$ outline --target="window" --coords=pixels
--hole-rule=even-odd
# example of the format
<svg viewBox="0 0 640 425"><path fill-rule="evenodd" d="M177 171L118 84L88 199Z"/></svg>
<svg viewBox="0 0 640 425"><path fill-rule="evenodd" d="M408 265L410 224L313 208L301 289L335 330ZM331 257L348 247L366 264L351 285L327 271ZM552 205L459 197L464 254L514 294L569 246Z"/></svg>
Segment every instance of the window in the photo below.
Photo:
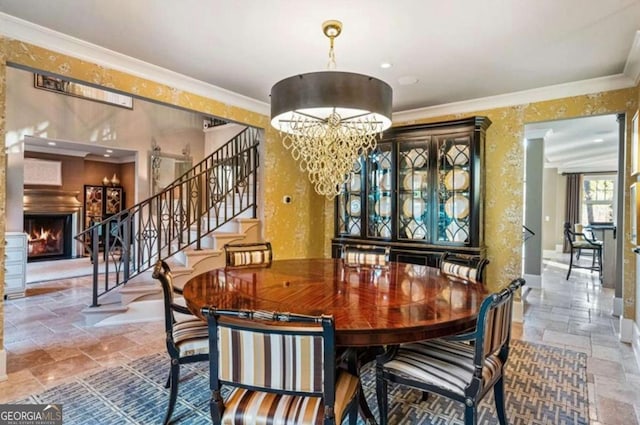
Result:
<svg viewBox="0 0 640 425"><path fill-rule="evenodd" d="M614 215L614 207L616 179L615 175L583 175L581 217L582 224L587 225L593 223L612 223Z"/></svg>

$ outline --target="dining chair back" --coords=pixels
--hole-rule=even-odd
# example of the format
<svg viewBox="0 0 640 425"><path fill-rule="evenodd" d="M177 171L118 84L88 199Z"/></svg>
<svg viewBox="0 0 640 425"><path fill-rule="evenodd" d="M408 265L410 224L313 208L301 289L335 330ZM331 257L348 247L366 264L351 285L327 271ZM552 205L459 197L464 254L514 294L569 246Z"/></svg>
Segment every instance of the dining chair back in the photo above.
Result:
<svg viewBox="0 0 640 425"><path fill-rule="evenodd" d="M226 257L226 267L232 268L251 267L270 267L271 265L273 256L270 242L259 242L257 243L229 243L224 246Z"/></svg>
<svg viewBox="0 0 640 425"><path fill-rule="evenodd" d="M442 274L453 280L458 280L471 283L483 283L486 265L490 262L486 259L475 255L457 254L449 252L444 252L440 259L440 270Z"/></svg>
<svg viewBox="0 0 640 425"><path fill-rule="evenodd" d="M508 358L511 325L512 307L514 293L525 283L523 279L515 279L508 286L484 299L479 312L476 328L469 333L391 347L376 359L376 387L381 423L386 424L388 420L388 403L387 388L388 382L392 382L443 396L463 403L465 407L465 425L476 425L478 420L477 408L480 401L489 390L493 387L498 420L501 425L506 425L504 390L504 368Z"/></svg>
<svg viewBox="0 0 640 425"><path fill-rule="evenodd" d="M308 316L288 313L242 310L221 310L211 306L202 308L202 314L207 317L209 333L210 369L210 408L213 424L281 423L292 424L340 424L348 411L351 425L356 423L359 380L356 376L336 368L335 332L333 316ZM224 399L221 391L222 385L232 389Z"/></svg>
<svg viewBox="0 0 640 425"><path fill-rule="evenodd" d="M360 244L356 245L345 244L342 248L342 257L345 267L360 267L383 268L388 268L390 259L390 248L386 246L364 245Z"/></svg>
<svg viewBox="0 0 640 425"><path fill-rule="evenodd" d="M600 281L603 277L602 270L602 257L603 245L602 241L596 240L591 233L587 234L581 225L576 224L572 229L571 223L566 222L564 228L564 234L570 250L570 260L569 269L566 278L568 280L573 269L585 269L598 272ZM577 261L584 250L591 252L592 255L591 266L586 265L574 264L574 254Z"/></svg>
<svg viewBox="0 0 640 425"><path fill-rule="evenodd" d="M163 292L166 344L167 351L171 360L170 375L165 386L171 389L169 403L163 424L169 424L176 403L180 376L180 365L190 363L208 360L209 356L208 331L206 323L192 314L186 307L176 303L172 274L170 268L166 262L160 260L155 265L152 276L160 281ZM177 319L176 312L187 316L181 320Z"/></svg>

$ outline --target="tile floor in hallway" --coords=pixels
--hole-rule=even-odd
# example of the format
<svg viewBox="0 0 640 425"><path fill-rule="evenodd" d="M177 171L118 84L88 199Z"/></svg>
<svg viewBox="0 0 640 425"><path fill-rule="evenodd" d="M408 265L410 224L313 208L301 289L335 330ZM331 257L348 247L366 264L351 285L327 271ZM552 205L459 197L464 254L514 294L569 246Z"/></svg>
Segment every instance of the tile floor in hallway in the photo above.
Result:
<svg viewBox="0 0 640 425"><path fill-rule="evenodd" d="M73 376L95 372L100 369L131 361L136 358L164 350L163 323L159 322L97 327L86 326L81 311L90 299L90 276L28 285L27 297L5 301L5 343L9 380L0 383L0 403L18 399L58 384ZM602 288L596 278L587 273L574 273L569 281L565 280L566 265L550 261L545 267L542 289L529 289L526 294L525 323L514 325L513 337L529 341L558 346L584 352L588 355L588 367L590 410L590 423L596 425L640 425L640 372L634 358L631 346L618 341L616 335L618 319L611 316L614 290Z"/></svg>

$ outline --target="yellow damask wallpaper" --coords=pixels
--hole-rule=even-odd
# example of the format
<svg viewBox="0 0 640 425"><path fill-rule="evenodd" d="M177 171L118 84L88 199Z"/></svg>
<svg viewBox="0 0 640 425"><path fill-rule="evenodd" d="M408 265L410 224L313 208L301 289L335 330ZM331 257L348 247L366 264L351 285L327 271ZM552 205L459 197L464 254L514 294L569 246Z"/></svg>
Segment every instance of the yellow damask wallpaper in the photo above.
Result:
<svg viewBox="0 0 640 425"><path fill-rule="evenodd" d="M489 117L493 124L487 129L485 156L486 187L485 212L485 238L490 265L487 269L487 282L495 289L521 273L521 250L522 246L521 231L523 213L522 206L523 197L524 125L528 123L585 116L618 113L622 112L627 114L627 135L630 130L629 122L638 104L638 88L626 89L493 109L476 111L464 114L451 115L394 124L399 125L450 120L477 115ZM624 286L625 317L633 318L635 296L632 283ZM629 266L635 264L630 249L625 249L624 258L625 268L624 282L635 282L635 267ZM629 181L629 166L626 166L626 181ZM629 208L628 199L624 208L628 215ZM627 247L630 247L629 237L625 234Z"/></svg>
<svg viewBox="0 0 640 425"><path fill-rule="evenodd" d="M162 102L213 115L265 129L261 171L263 175L264 236L273 243L275 258L296 258L328 256L333 232L333 203L315 194L305 174L300 171L287 150L283 148L279 135L269 127L268 117L124 73L110 69L15 40L0 38L0 55L7 57L5 61L36 70L42 70L101 85ZM521 264L522 185L523 165L523 132L525 123L608 113L626 112L630 118L637 107L640 94L638 88L634 88L474 112L400 123L394 125L450 120L475 115L486 115L493 121L487 132L486 153L486 211L485 238L491 263L488 269L488 281L493 289L504 284L509 279L520 274ZM633 317L635 296L632 285L625 285L625 317ZM625 282L634 282L636 269L630 266L632 258L628 248L625 252ZM286 195L292 196L292 204L284 204L281 199ZM0 79L4 74L4 60L0 64ZM4 134L4 125L0 115L0 134ZM4 80L1 81L0 98L4 93ZM2 185L0 196L4 196L4 185ZM3 99L0 113L5 109ZM630 211L627 204L624 211Z"/></svg>
<svg viewBox="0 0 640 425"><path fill-rule="evenodd" d="M0 265L0 281L5 282L4 264L6 216L5 212L6 200L6 166L2 165L0 168ZM3 40L0 36L0 140L4 140L5 128L5 97L6 75L6 64L4 44ZM4 348L4 302L0 302L0 350ZM6 164L6 156L5 149L0 149L0 164ZM0 300L4 300L4 284L0 286Z"/></svg>

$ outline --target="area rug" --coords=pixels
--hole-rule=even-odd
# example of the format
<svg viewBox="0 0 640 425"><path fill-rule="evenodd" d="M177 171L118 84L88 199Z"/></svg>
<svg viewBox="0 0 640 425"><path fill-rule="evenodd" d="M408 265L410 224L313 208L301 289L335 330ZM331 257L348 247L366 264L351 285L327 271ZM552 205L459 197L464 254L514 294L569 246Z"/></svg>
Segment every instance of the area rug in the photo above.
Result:
<svg viewBox="0 0 640 425"><path fill-rule="evenodd" d="M42 393L16 403L62 403L64 424L160 424L164 416L168 398L168 390L164 388L169 366L168 357L161 353L147 357L54 387ZM543 424L588 424L588 405L586 371L586 354L565 349L513 340L506 373L506 395L507 417L510 424L532 425ZM420 402L421 393L391 385L389 424L463 425L463 405L431 394L426 402ZM183 365L178 402L173 417L173 424L211 424L209 414L208 363ZM373 367L366 367L362 377L366 396L376 416L375 381ZM479 424L497 424L492 395L488 395L481 403L479 409Z"/></svg>

